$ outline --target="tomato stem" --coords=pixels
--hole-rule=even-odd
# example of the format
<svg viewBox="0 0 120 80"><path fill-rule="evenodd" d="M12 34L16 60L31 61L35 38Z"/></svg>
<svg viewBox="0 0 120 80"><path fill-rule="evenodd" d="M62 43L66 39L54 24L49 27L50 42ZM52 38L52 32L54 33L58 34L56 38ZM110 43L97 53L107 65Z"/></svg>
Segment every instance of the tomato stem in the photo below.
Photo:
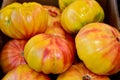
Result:
<svg viewBox="0 0 120 80"><path fill-rule="evenodd" d="M91 77L88 75L84 75L82 80L91 80Z"/></svg>

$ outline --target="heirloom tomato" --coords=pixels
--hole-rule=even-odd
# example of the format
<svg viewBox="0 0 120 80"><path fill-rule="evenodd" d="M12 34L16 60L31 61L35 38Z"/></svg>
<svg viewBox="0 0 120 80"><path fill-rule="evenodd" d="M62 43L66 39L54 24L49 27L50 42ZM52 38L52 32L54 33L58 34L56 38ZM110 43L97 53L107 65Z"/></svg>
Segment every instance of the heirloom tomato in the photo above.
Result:
<svg viewBox="0 0 120 80"><path fill-rule="evenodd" d="M15 39L8 41L3 47L1 52L0 55L0 64L2 69L4 73L6 73L13 69L19 65L24 64L26 64L26 61L25 61L23 53L24 53L24 47L27 41L28 40L20 40Z"/></svg>
<svg viewBox="0 0 120 80"><path fill-rule="evenodd" d="M71 65L73 62L75 54L75 46L73 42L74 41L69 41L73 39L68 37L70 36L65 37L68 39L66 39L61 37L48 34L43 33L41 34L36 35L29 40L26 44L25 46L24 53L25 59L29 66L33 69L38 72L42 72L46 74L50 74L50 73L54 74L58 74L63 72L67 70Z"/></svg>
<svg viewBox="0 0 120 80"><path fill-rule="evenodd" d="M77 53L79 57L84 63L88 69L97 74L102 75L111 75L116 73L120 71L120 32L115 28L105 23L92 23L85 25L78 33L75 38L75 42L77 51Z"/></svg>
<svg viewBox="0 0 120 80"><path fill-rule="evenodd" d="M34 2L27 2L29 3L24 2L23 4L15 2L16 3L9 4L9 5L5 7L0 10L0 28L3 33L12 38L19 39L27 39L35 35L36 34L44 32L46 29L48 21L48 15L47 13L41 4Z"/></svg>
<svg viewBox="0 0 120 80"><path fill-rule="evenodd" d="M61 24L62 26L65 30L66 31L69 33L74 34L76 33L85 25L92 22L100 22L104 20L104 11L103 9L96 0L77 0L73 2L64 9L61 14Z"/></svg>

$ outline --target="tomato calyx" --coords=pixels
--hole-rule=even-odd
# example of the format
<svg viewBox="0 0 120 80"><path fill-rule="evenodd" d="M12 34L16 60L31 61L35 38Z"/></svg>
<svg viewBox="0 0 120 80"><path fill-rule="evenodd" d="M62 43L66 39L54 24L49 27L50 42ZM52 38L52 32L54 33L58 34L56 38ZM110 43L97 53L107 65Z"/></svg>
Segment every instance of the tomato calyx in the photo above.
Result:
<svg viewBox="0 0 120 80"><path fill-rule="evenodd" d="M21 56L24 56L24 51L22 51L21 54Z"/></svg>
<svg viewBox="0 0 120 80"><path fill-rule="evenodd" d="M119 43L120 42L120 38L116 37L116 39Z"/></svg>
<svg viewBox="0 0 120 80"><path fill-rule="evenodd" d="M82 80L91 80L91 77L88 75L84 75L82 78Z"/></svg>

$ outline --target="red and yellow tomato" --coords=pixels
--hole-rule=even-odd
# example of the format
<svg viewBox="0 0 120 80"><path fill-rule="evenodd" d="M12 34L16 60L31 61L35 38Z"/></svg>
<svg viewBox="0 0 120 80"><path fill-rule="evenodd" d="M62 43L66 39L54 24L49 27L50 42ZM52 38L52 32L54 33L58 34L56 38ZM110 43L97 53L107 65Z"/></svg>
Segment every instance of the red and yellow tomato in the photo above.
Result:
<svg viewBox="0 0 120 80"><path fill-rule="evenodd" d="M46 29L48 21L48 15L47 13L41 4L34 2L25 3L25 2L22 4L15 2L17 3L13 3L5 7L0 10L0 28L3 33L12 38L19 39L27 39L35 35L36 34L44 32Z"/></svg>
<svg viewBox="0 0 120 80"><path fill-rule="evenodd" d="M71 38L67 37L67 39L61 37L48 34L42 33L44 34L39 34L33 37L29 40L25 46L24 53L25 59L29 66L33 69L38 72L42 72L46 74L50 74L50 73L54 74L58 74L63 72L65 71L71 66L74 59L75 53L75 48L74 44L71 40Z"/></svg>
<svg viewBox="0 0 120 80"><path fill-rule="evenodd" d="M51 80L49 76L42 73L38 73L29 67L30 66L23 64L25 65L20 65L14 69L8 72L2 79L3 80Z"/></svg>
<svg viewBox="0 0 120 80"><path fill-rule="evenodd" d="M28 40L20 40L15 39L11 40L4 45L0 54L0 64L2 69L4 73L6 73L18 66L22 64L26 64L26 62L24 58L24 54L23 56L24 52L24 47L27 41Z"/></svg>
<svg viewBox="0 0 120 80"><path fill-rule="evenodd" d="M77 53L79 57L84 63L88 69L97 74L102 75L111 75L116 73L120 71L120 32L115 28L107 24L103 23L91 23L89 24L84 26L78 33L75 38L75 42L77 51Z"/></svg>

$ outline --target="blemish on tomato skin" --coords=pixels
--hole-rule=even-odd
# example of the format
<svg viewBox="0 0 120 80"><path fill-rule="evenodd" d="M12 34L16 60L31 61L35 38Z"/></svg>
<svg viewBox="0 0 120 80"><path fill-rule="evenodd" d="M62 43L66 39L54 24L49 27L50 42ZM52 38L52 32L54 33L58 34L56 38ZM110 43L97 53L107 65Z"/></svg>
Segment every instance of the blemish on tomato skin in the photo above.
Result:
<svg viewBox="0 0 120 80"><path fill-rule="evenodd" d="M89 75L85 75L81 78L84 80L91 80L91 77Z"/></svg>
<svg viewBox="0 0 120 80"><path fill-rule="evenodd" d="M48 10L50 15L53 17L56 17L58 15L55 11L49 10Z"/></svg>

